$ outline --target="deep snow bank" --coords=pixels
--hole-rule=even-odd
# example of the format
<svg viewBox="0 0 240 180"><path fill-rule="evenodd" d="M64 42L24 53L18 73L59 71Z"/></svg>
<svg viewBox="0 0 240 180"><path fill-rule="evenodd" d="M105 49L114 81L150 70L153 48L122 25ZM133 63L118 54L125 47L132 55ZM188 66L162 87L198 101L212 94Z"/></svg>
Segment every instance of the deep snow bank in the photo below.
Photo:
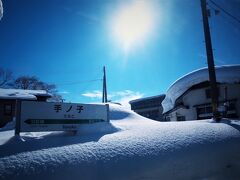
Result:
<svg viewBox="0 0 240 180"><path fill-rule="evenodd" d="M11 137L0 146L0 179L89 179L176 179L232 179L240 177L240 123L237 121L231 121L227 120L217 123L210 121L169 122L163 123L150 120L142 117L117 105L110 105L110 111L111 125L118 130L110 133L94 133L80 134L76 136L58 132L45 134L41 133L28 133L22 134L22 137ZM4 132L0 132L1 137Z"/></svg>

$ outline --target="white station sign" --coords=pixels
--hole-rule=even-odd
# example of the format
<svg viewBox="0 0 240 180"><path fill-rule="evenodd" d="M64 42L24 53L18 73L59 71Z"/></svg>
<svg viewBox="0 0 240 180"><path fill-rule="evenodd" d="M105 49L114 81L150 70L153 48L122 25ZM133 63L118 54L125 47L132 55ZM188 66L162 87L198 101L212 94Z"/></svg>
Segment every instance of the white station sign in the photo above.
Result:
<svg viewBox="0 0 240 180"><path fill-rule="evenodd" d="M88 124L100 122L109 122L109 106L102 104L89 104L67 103L58 103L26 101L21 101L20 122L20 132L25 132L48 131L59 131L78 130L78 127L83 124Z"/></svg>

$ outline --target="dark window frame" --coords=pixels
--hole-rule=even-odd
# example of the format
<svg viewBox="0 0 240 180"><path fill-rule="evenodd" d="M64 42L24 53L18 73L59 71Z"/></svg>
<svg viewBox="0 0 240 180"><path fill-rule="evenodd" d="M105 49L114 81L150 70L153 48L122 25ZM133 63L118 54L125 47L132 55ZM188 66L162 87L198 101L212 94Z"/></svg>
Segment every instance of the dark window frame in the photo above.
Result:
<svg viewBox="0 0 240 180"><path fill-rule="evenodd" d="M177 116L177 121L186 121L186 117L184 116Z"/></svg>
<svg viewBox="0 0 240 180"><path fill-rule="evenodd" d="M4 104L4 115L9 116L11 116L13 111L13 105L11 104ZM11 107L9 109L6 107Z"/></svg>

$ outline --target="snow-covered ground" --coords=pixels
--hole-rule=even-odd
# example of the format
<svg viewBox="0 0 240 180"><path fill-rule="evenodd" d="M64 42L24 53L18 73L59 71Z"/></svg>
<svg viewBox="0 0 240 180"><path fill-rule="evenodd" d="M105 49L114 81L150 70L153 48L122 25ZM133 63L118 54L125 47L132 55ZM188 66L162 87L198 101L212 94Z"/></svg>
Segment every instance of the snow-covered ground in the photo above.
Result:
<svg viewBox="0 0 240 180"><path fill-rule="evenodd" d="M157 122L142 117L117 105L110 105L110 124L105 127L106 124L87 125L76 135L64 132L60 132L22 133L20 137L13 137L14 132L11 130L0 132L0 179L29 179L33 180L42 179L95 179L127 179L158 179L240 179L240 122L226 119L217 124L211 120L179 122Z"/></svg>

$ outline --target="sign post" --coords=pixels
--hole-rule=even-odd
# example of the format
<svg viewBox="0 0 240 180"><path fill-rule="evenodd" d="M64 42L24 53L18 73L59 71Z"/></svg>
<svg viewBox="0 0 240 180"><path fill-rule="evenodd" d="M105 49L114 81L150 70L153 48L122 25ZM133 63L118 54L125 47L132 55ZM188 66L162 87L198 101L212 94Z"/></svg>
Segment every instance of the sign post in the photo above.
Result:
<svg viewBox="0 0 240 180"><path fill-rule="evenodd" d="M22 101L20 105L20 114L16 115L17 123L15 134L19 134L19 132L29 132L52 131L77 131L79 127L84 124L89 124L103 122L109 122L109 105L101 104L89 104L67 103L54 103L46 102L26 101Z"/></svg>
<svg viewBox="0 0 240 180"><path fill-rule="evenodd" d="M15 111L15 119L16 123L15 128L15 135L19 135L20 133L20 124L21 116L20 118L21 112L21 101L20 100L16 100Z"/></svg>

